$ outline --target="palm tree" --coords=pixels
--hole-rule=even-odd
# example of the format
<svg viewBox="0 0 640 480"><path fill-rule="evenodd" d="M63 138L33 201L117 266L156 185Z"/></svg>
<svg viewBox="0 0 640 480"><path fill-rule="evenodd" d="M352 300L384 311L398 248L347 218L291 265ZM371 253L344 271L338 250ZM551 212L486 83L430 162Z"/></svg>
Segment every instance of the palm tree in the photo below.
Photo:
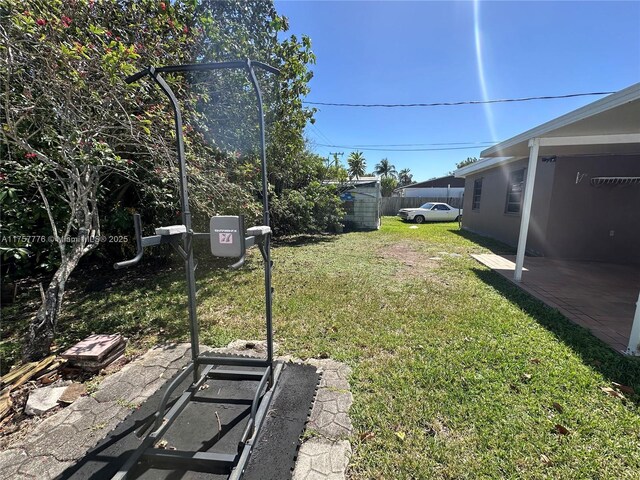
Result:
<svg viewBox="0 0 640 480"><path fill-rule="evenodd" d="M350 154L347 161L349 166L348 171L350 177L354 177L357 179L361 176L365 176L366 166L366 161L362 152L357 151Z"/></svg>
<svg viewBox="0 0 640 480"><path fill-rule="evenodd" d="M399 186L404 186L409 185L413 182L412 178L412 174L410 173L410 169L406 168L401 170L398 174Z"/></svg>
<svg viewBox="0 0 640 480"><path fill-rule="evenodd" d="M385 178L390 177L395 178L397 173L394 165L390 164L389 160L387 158L383 158L375 167L375 173Z"/></svg>

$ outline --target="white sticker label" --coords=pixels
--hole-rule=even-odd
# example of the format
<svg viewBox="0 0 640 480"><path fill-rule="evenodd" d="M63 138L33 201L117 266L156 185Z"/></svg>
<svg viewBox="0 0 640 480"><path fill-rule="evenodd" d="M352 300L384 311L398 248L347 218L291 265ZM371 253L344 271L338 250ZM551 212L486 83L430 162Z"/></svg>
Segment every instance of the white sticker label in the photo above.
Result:
<svg viewBox="0 0 640 480"><path fill-rule="evenodd" d="M233 244L233 234L231 233L219 233L219 243L222 244Z"/></svg>

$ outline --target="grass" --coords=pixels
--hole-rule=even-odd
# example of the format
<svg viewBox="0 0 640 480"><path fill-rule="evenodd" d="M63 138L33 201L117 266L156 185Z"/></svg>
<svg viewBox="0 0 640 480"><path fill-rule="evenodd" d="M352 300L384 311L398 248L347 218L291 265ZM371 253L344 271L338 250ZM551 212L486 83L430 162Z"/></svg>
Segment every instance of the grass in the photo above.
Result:
<svg viewBox="0 0 640 480"><path fill-rule="evenodd" d="M640 421L637 398L619 399L601 391L614 381L640 389L640 362L618 355L585 330L573 324L470 258L468 254L507 249L503 245L457 231L457 224L425 224L413 228L393 218L384 218L381 231L312 237L303 242L283 242L274 249L274 326L281 353L305 357L329 356L351 365L354 403L350 413L355 428L349 474L355 479L489 478L637 478L640 467ZM142 350L157 342L188 339L182 271L174 269L113 284L101 292L82 293L78 287L65 306L61 321L60 344L65 345L92 332L120 331L131 338L132 350ZM201 342L217 347L237 338L262 338L262 269L255 251L242 272L214 269L203 259L197 271ZM568 434L560 434L556 425L566 427Z"/></svg>

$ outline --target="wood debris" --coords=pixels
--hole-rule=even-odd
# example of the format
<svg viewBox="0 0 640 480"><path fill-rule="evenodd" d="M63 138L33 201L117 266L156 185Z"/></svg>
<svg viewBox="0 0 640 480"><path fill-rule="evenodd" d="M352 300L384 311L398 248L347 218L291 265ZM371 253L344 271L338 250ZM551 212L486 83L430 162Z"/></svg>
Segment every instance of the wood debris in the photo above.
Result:
<svg viewBox="0 0 640 480"><path fill-rule="evenodd" d="M0 420L4 419L12 410L11 392L17 389L35 377L40 378L52 379L50 383L57 379L57 369L65 360L56 361L56 356L52 355L42 360L28 363L13 369L5 375L0 378Z"/></svg>
<svg viewBox="0 0 640 480"><path fill-rule="evenodd" d="M625 399L624 395L620 392L609 387L601 387L601 390L611 396L616 398Z"/></svg>
<svg viewBox="0 0 640 480"><path fill-rule="evenodd" d="M612 382L612 385L618 390L626 394L630 395L634 395L636 391L632 387L615 382Z"/></svg>

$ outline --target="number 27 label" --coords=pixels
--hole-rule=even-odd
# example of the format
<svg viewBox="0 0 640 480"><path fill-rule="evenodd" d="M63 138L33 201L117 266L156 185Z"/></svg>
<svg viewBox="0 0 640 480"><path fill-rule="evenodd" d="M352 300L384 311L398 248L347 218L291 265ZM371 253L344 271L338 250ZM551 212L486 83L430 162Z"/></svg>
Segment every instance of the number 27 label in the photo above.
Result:
<svg viewBox="0 0 640 480"><path fill-rule="evenodd" d="M219 233L219 243L222 244L232 244L233 242L233 237L232 233Z"/></svg>

